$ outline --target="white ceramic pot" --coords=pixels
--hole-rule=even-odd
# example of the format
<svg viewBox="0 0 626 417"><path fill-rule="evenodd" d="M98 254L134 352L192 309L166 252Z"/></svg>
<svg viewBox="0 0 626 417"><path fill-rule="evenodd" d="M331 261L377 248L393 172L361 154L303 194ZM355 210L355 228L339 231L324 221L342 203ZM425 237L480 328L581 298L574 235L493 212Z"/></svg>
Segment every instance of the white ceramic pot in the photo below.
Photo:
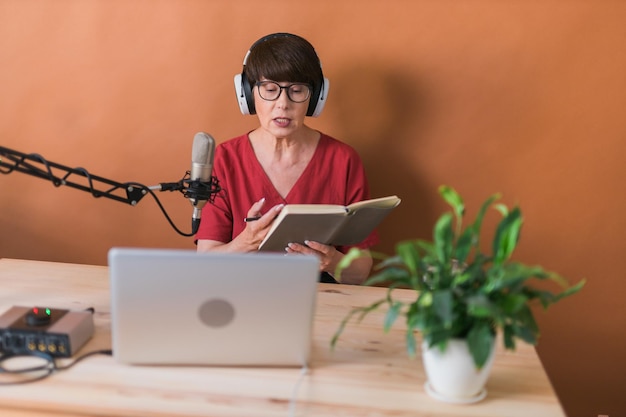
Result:
<svg viewBox="0 0 626 417"><path fill-rule="evenodd" d="M429 348L426 343L422 343L422 358L428 380L425 386L427 393L432 397L442 401L454 403L472 403L482 400L486 395L485 385L489 375L493 362L495 350L495 342L491 350L491 354L482 369L477 370L475 366L466 341L462 339L454 339L449 341L445 351L441 352L438 347Z"/></svg>

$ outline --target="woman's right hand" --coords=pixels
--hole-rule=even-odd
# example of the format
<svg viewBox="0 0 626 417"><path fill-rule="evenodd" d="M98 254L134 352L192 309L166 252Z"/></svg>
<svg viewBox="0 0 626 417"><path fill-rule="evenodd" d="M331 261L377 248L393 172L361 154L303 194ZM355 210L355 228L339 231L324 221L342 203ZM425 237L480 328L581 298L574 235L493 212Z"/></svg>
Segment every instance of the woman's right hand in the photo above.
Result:
<svg viewBox="0 0 626 417"><path fill-rule="evenodd" d="M261 210L265 202L265 198L254 203L248 211L246 219L246 227L243 232L230 242L234 251L247 252L256 251L268 232L274 220L284 206L284 204L280 204L273 207L262 215Z"/></svg>
<svg viewBox="0 0 626 417"><path fill-rule="evenodd" d="M248 211L246 219L238 219L234 221L246 221L246 227L239 235L229 242L221 242L209 240L198 240L197 251L203 251L230 252L252 252L257 251L260 244L265 237L269 230L273 221L284 206L284 204L280 204L273 207L262 215L261 210L265 202L265 198L254 203Z"/></svg>

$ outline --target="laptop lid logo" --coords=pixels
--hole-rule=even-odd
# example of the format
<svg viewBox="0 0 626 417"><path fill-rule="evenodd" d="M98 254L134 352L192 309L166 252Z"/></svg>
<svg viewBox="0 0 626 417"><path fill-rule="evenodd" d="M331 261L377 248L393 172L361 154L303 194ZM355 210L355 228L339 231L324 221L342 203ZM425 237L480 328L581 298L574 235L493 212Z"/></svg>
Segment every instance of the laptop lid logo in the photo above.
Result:
<svg viewBox="0 0 626 417"><path fill-rule="evenodd" d="M235 314L235 310L232 304L226 300L217 298L208 300L201 305L198 311L198 315L202 323L210 327L217 328L227 326L234 320Z"/></svg>

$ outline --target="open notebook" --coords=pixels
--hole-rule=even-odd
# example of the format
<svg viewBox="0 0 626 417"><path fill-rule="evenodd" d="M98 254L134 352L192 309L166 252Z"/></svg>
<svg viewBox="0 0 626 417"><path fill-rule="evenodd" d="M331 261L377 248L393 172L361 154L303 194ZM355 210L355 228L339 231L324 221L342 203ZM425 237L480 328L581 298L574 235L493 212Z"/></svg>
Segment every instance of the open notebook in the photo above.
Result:
<svg viewBox="0 0 626 417"><path fill-rule="evenodd" d="M234 365L263 366L303 366L308 363L311 347L311 334L319 271L319 260L311 256L255 253L236 254L199 253L189 250L128 248L112 248L108 255L111 292L111 314L113 355L119 362L131 364Z"/></svg>

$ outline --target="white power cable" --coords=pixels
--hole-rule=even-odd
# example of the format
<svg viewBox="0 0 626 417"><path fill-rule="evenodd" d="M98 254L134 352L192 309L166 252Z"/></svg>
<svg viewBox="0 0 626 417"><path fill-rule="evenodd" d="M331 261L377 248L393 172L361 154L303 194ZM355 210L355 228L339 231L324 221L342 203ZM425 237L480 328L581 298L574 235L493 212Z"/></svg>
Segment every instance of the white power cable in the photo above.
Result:
<svg viewBox="0 0 626 417"><path fill-rule="evenodd" d="M306 365L301 368L300 374L294 386L291 398L289 403L289 407L288 416L291 417L296 417L296 406L298 393L303 380L309 373L309 369Z"/></svg>

